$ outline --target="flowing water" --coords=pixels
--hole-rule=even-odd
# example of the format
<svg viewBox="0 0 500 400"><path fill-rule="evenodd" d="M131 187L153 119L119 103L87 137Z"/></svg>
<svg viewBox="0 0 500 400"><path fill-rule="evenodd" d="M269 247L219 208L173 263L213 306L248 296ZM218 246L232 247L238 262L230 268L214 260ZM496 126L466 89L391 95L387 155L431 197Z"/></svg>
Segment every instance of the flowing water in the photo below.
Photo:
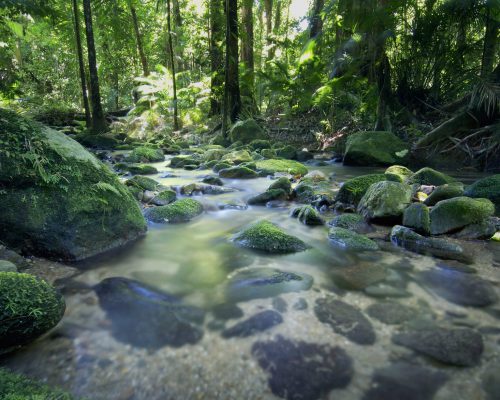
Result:
<svg viewBox="0 0 500 400"><path fill-rule="evenodd" d="M487 307L478 307L470 298L481 300L483 284L498 294L500 278L500 246L494 243L476 242L466 244L475 255L476 263L471 267L402 251L386 240L388 228L380 227L372 235L382 247L380 251L357 255L332 246L327 239L327 226L307 227L289 216L294 203L277 204L273 207L252 206L242 210L247 198L264 191L272 182L270 177L246 180L224 180L224 185L238 190L224 195L195 196L204 204L205 213L186 224L151 225L144 238L126 248L78 265L79 274L60 282L67 304L65 317L55 331L24 349L0 360L2 364L90 399L272 399L276 398L303 399L323 398L340 399L484 399L498 392L500 357L500 307L495 302ZM134 289L137 295L155 299L155 290L165 292L205 315L197 322L196 335L190 330L177 330L175 342L153 341L171 328L145 310L128 304L131 319L117 328L111 315L104 310L94 287L104 278L125 277L145 284ZM420 329L436 325L452 328L467 327L481 332L484 348L480 361L469 367L452 366L418 354L390 340L402 330ZM296 292L277 291L274 295L232 303L226 298L228 281L235 273L256 268L271 268L312 277L313 285ZM310 250L290 255L267 255L235 247L230 237L248 224L266 218L311 246ZM161 173L152 177L167 186L178 186L200 180L212 171L188 171L168 168L168 161L154 164ZM333 177L335 183L376 170L332 165L312 168ZM342 316L332 318L321 306L324 298L348 305ZM437 277L447 289L443 292L421 279L424 271L439 271ZM345 333L358 325L374 334L373 338L358 340ZM382 322L374 310L378 304L388 317L403 311L402 321ZM222 303L227 306L226 312L214 312ZM474 288L466 283L475 279L480 281ZM457 176L465 182L476 176ZM395 310L390 306L394 304L405 306ZM323 214L328 222L334 214Z"/></svg>

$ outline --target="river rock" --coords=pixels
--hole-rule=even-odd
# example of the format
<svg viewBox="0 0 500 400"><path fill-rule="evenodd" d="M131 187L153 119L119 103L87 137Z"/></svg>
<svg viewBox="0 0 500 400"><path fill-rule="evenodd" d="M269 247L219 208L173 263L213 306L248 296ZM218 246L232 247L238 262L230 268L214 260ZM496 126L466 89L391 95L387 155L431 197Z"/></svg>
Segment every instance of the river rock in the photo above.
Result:
<svg viewBox="0 0 500 400"><path fill-rule="evenodd" d="M369 316L380 321L385 324L392 325L398 325L410 320L416 317L417 313L415 309L409 307L397 302L391 301L382 301L373 304L367 308L367 312Z"/></svg>
<svg viewBox="0 0 500 400"><path fill-rule="evenodd" d="M387 181L375 183L371 185L359 203L357 210L366 219L396 219L401 217L405 209L411 203L412 191L410 186L396 182Z"/></svg>
<svg viewBox="0 0 500 400"><path fill-rule="evenodd" d="M266 174L270 174L270 175L281 172L282 173L287 173L294 176L302 176L306 175L308 171L306 167L302 164L296 161L289 160L275 159L270 159L266 160L256 161L256 168Z"/></svg>
<svg viewBox="0 0 500 400"><path fill-rule="evenodd" d="M163 206L167 205L176 201L177 195L175 191L168 189L167 189L155 195L151 201L151 205L152 204L159 206Z"/></svg>
<svg viewBox="0 0 500 400"><path fill-rule="evenodd" d="M219 177L215 176L207 176L203 178L202 183L205 183L210 185L223 186L224 184L222 180Z"/></svg>
<svg viewBox="0 0 500 400"><path fill-rule="evenodd" d="M200 193L206 195L217 195L229 193L237 191L233 188L214 185L201 183L191 183L181 187L181 194L188 196L192 196L196 193Z"/></svg>
<svg viewBox="0 0 500 400"><path fill-rule="evenodd" d="M5 260L0 260L0 272L18 272L17 267L15 264L9 261Z"/></svg>
<svg viewBox="0 0 500 400"><path fill-rule="evenodd" d="M219 170L219 175L221 178L232 179L248 179L257 178L258 174L253 170L246 167L240 166L226 168Z"/></svg>
<svg viewBox="0 0 500 400"><path fill-rule="evenodd" d="M165 157L162 149L152 147L148 146L142 146L134 149L126 159L127 162L155 162L164 161Z"/></svg>
<svg viewBox="0 0 500 400"><path fill-rule="evenodd" d="M149 165L137 164L130 164L128 165L124 165L121 169L128 172L133 175L148 175L157 174L158 170L154 167Z"/></svg>
<svg viewBox="0 0 500 400"><path fill-rule="evenodd" d="M259 298L275 297L283 293L304 291L310 289L313 283L313 278L309 275L289 272L277 269L261 267L263 268L251 268L239 270L229 276L227 284L224 291L227 299L231 301L244 301Z"/></svg>
<svg viewBox="0 0 500 400"><path fill-rule="evenodd" d="M425 204L419 203L412 203L409 207L405 209L403 216L403 225L412 229L418 232L426 235L430 234L430 213L429 209Z"/></svg>
<svg viewBox="0 0 500 400"><path fill-rule="evenodd" d="M369 233L374 231L374 228L368 224L365 220L360 214L344 213L333 218L328 224L329 226L334 227L342 228L350 230L360 234L364 234Z"/></svg>
<svg viewBox="0 0 500 400"><path fill-rule="evenodd" d="M255 120L250 118L250 119L239 121L233 125L229 133L230 140L234 143L236 142L240 142L244 144L250 143L257 139L268 139L268 135L266 133L259 125Z"/></svg>
<svg viewBox="0 0 500 400"><path fill-rule="evenodd" d="M457 197L463 196L464 190L463 185L458 182L454 183L446 184L436 187L424 201L425 204L429 206L433 206L440 201L452 198Z"/></svg>
<svg viewBox="0 0 500 400"><path fill-rule="evenodd" d="M343 161L345 165L368 166L383 166L402 163L406 160L409 151L406 143L392 133L384 131L368 131L355 133L349 136L346 143L346 149Z"/></svg>
<svg viewBox="0 0 500 400"><path fill-rule="evenodd" d="M400 333L393 336L392 341L396 344L407 347L417 352L433 358L438 361L448 364L467 367L475 365L479 363L483 350L483 340L481 334L471 329L465 328L452 328L431 327L422 329Z"/></svg>
<svg viewBox="0 0 500 400"><path fill-rule="evenodd" d="M286 145L284 146L276 149L276 153L277 157L290 160L296 158L296 155L297 151L295 147L290 145Z"/></svg>
<svg viewBox="0 0 500 400"><path fill-rule="evenodd" d="M323 225L324 222L320 215L314 208L309 205L299 207L295 208L291 213L291 217L296 218L305 225Z"/></svg>
<svg viewBox="0 0 500 400"><path fill-rule="evenodd" d="M300 341L295 342L278 335L274 340L255 342L252 347L252 354L262 369L269 374L268 384L273 394L288 400L312 400L325 397L331 390L348 387L354 372L353 361L342 348Z"/></svg>
<svg viewBox="0 0 500 400"><path fill-rule="evenodd" d="M406 181L406 183L412 185L412 184L429 185L438 186L455 182L457 181L455 179L445 174L428 167L424 167L409 177Z"/></svg>
<svg viewBox="0 0 500 400"><path fill-rule="evenodd" d="M271 201L280 200L288 200L288 194L284 190L280 189L270 189L265 192L255 196L251 197L248 201L248 205L264 205Z"/></svg>
<svg viewBox="0 0 500 400"><path fill-rule="evenodd" d="M222 332L221 336L225 338L238 337L248 337L260 332L266 331L283 322L283 318L280 313L272 310L266 310L256 314L253 316L243 321L238 323Z"/></svg>
<svg viewBox="0 0 500 400"><path fill-rule="evenodd" d="M144 213L145 216L149 221L157 223L174 223L187 222L199 215L203 213L203 205L199 202L193 199L181 199L164 206L159 206L146 209Z"/></svg>
<svg viewBox="0 0 500 400"><path fill-rule="evenodd" d="M160 186L159 182L158 182L151 178L142 176L141 175L137 175L132 178L126 181L125 184L126 185L130 187L134 187L139 188L139 189L144 191L145 190L154 191Z"/></svg>
<svg viewBox="0 0 500 400"><path fill-rule="evenodd" d="M387 168L384 174L386 176L387 180L402 183L404 183L406 179L412 175L413 173L411 170L403 166L398 165L394 165L388 168Z"/></svg>
<svg viewBox="0 0 500 400"><path fill-rule="evenodd" d="M197 343L203 337L203 332L200 327L204 319L204 312L200 309L184 304L176 297L160 291L150 286L134 280L116 277L103 280L95 288L101 306L112 323L112 334L120 341L139 347L155 349L168 345L174 347L180 347L184 345Z"/></svg>
<svg viewBox="0 0 500 400"><path fill-rule="evenodd" d="M286 177L281 177L276 180L269 186L268 190L279 189L283 190L283 191L289 195L290 194L292 190L292 186L290 180Z"/></svg>
<svg viewBox="0 0 500 400"><path fill-rule="evenodd" d="M484 198L488 199L494 203L496 208L496 215L500 214L500 174L490 176L477 181L473 184L467 187L464 193L465 196L476 198Z"/></svg>
<svg viewBox="0 0 500 400"><path fill-rule="evenodd" d="M490 219L477 223L469 225L465 227L459 231L451 235L451 237L459 239L473 240L477 239L486 240L490 239L494 235L497 230L496 223Z"/></svg>
<svg viewBox="0 0 500 400"><path fill-rule="evenodd" d="M337 227L333 227L329 229L328 237L330 242L336 246L343 248L350 251L371 251L378 250L379 248L378 244L372 240L365 236L349 230L347 229Z"/></svg>
<svg viewBox="0 0 500 400"><path fill-rule="evenodd" d="M362 345L371 345L375 343L376 337L373 327L369 320L356 308L351 305L329 296L328 298L317 299L314 310L316 315L320 322L330 325L335 332L346 337L355 343Z"/></svg>
<svg viewBox="0 0 500 400"><path fill-rule="evenodd" d="M378 182L385 181L387 177L383 174L372 174L368 175L364 175L353 178L346 181L340 188L336 196L335 201L342 204L348 205L357 206L359 202L371 185Z"/></svg>
<svg viewBox="0 0 500 400"><path fill-rule="evenodd" d="M500 361L496 360L488 364L484 370L481 377L482 379L482 387L486 395L486 400L498 400L500 397Z"/></svg>

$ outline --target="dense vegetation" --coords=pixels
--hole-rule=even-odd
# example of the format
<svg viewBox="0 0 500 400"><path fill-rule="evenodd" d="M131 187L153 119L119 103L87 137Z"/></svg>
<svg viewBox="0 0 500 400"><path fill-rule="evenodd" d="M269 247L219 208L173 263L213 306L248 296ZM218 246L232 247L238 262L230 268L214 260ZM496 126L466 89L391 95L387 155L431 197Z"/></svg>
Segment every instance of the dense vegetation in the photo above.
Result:
<svg viewBox="0 0 500 400"><path fill-rule="evenodd" d="M498 130L500 73L498 47L500 5L498 0L353 0L313 0L307 12L304 2L289 0L217 0L195 1L190 0L26 1L6 0L0 10L0 105L27 111L48 124L91 130L97 134L112 128L146 140L161 135L210 132L250 116L261 116L268 129L285 139L311 144L343 146L345 135L358 130L386 130L395 132L400 138L415 144L415 151L437 160L444 154L482 169L498 169L499 134ZM126 115L125 121L108 125L115 117ZM297 16L300 6L307 15Z"/></svg>

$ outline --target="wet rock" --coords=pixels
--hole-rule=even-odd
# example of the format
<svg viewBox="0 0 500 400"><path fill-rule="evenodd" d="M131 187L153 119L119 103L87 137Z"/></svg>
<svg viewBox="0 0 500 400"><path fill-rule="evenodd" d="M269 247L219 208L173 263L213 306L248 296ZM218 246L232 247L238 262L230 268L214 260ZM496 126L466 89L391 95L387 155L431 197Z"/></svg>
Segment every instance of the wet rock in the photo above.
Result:
<svg viewBox="0 0 500 400"><path fill-rule="evenodd" d="M465 227L458 232L450 236L460 239L473 240L479 239L484 240L490 239L494 235L497 230L496 225L491 219L478 223L469 225Z"/></svg>
<svg viewBox="0 0 500 400"><path fill-rule="evenodd" d="M225 295L228 300L235 301L244 301L259 298L265 298L278 296L280 294L290 292L297 292L310 289L314 280L310 275L293 273L271 268L250 268L248 269L240 270L229 276L229 280L225 289Z"/></svg>
<svg viewBox="0 0 500 400"><path fill-rule="evenodd" d="M272 305L275 310L281 313L285 313L287 310L287 302L283 299L280 297L276 297L272 299Z"/></svg>
<svg viewBox="0 0 500 400"><path fill-rule="evenodd" d="M389 366L376 370L373 376L371 387L367 393L363 396L363 400L432 400L435 394L443 384L447 381L448 377L445 373L435 370L416 365L403 362L397 362Z"/></svg>
<svg viewBox="0 0 500 400"><path fill-rule="evenodd" d="M152 198L151 203L151 204L159 206L162 206L167 205L175 201L177 197L176 192L172 190L168 189L159 193Z"/></svg>
<svg viewBox="0 0 500 400"><path fill-rule="evenodd" d="M476 198L485 198L490 200L495 204L496 210L497 215L500 214L500 174L496 174L479 180L473 184L467 187L464 193L465 196Z"/></svg>
<svg viewBox="0 0 500 400"><path fill-rule="evenodd" d="M379 298L401 298L410 297L411 295L410 293L402 288L397 287L384 283L373 285L364 289L364 292L368 295L372 297Z"/></svg>
<svg viewBox="0 0 500 400"><path fill-rule="evenodd" d="M187 222L199 215L203 213L203 205L199 202L193 199L181 199L167 205L149 208L145 210L144 215L149 221L157 223L176 223Z"/></svg>
<svg viewBox="0 0 500 400"><path fill-rule="evenodd" d="M225 320L234 319L242 318L244 314L242 309L236 305L231 303L222 303L224 304L219 304L212 308L212 312L216 318Z"/></svg>
<svg viewBox="0 0 500 400"><path fill-rule="evenodd" d="M201 309L183 304L180 299L137 281L125 278L108 278L100 282L95 288L101 306L112 323L112 334L118 340L139 347L155 349L168 345L174 347L180 347L184 345L197 343L203 337L203 332L199 325L204 321L204 313Z"/></svg>
<svg viewBox="0 0 500 400"><path fill-rule="evenodd" d="M213 161L218 161L227 153L226 149L222 148L214 148L207 150L203 155L203 161L206 163ZM207 182L205 183L209 183L211 182Z"/></svg>
<svg viewBox="0 0 500 400"><path fill-rule="evenodd" d="M287 234L276 225L266 220L263 220L251 225L241 232L235 235L232 242L241 247L272 253L290 253L303 251L309 248L303 241L293 236Z"/></svg>
<svg viewBox="0 0 500 400"><path fill-rule="evenodd" d="M272 310L265 310L241 322L240 322L229 328L224 330L221 335L225 338L238 337L246 337L254 335L254 334L268 330L277 325L281 324L283 321L281 314Z"/></svg>
<svg viewBox="0 0 500 400"><path fill-rule="evenodd" d="M128 186L135 187L140 189L144 191L145 190L153 191L157 189L157 188L160 184L156 181L154 179L138 175L137 175L132 178L126 181L125 184Z"/></svg>
<svg viewBox="0 0 500 400"><path fill-rule="evenodd" d="M367 318L356 308L339 300L337 300L330 296L326 298L316 300L314 311L319 321L330 325L335 332L346 337L357 344L364 345L371 345L375 343L376 337L373 327Z"/></svg>
<svg viewBox="0 0 500 400"><path fill-rule="evenodd" d="M257 178L258 174L254 171L246 167L237 166L237 167L224 168L219 171L219 175L221 178L232 179L248 179Z"/></svg>
<svg viewBox="0 0 500 400"><path fill-rule="evenodd" d="M462 273L462 272L445 269L431 269L418 274L417 279L426 287L430 289L438 295L453 303L465 306L484 307L491 305L497 301L497 296L493 285L477 276Z"/></svg>
<svg viewBox="0 0 500 400"><path fill-rule="evenodd" d="M248 209L248 205L242 201L236 200L234 200L229 202L221 204L218 204L218 208L221 210L244 210Z"/></svg>
<svg viewBox="0 0 500 400"><path fill-rule="evenodd" d="M335 201L342 204L347 205L357 206L359 202L369 188L372 184L386 180L386 176L383 174L371 174L360 176L347 180L341 187L336 196Z"/></svg>
<svg viewBox="0 0 500 400"><path fill-rule="evenodd" d="M305 310L308 308L308 304L306 300L304 298L300 298L294 303L293 308L295 310L300 311Z"/></svg>
<svg viewBox="0 0 500 400"><path fill-rule="evenodd" d="M312 207L308 205L298 207L293 210L290 217L296 218L305 225L323 225L324 222L319 213Z"/></svg>
<svg viewBox="0 0 500 400"><path fill-rule="evenodd" d="M17 267L15 264L9 261L5 260L0 260L0 273L3 272L18 272Z"/></svg>
<svg viewBox="0 0 500 400"><path fill-rule="evenodd" d="M331 220L328 224L329 226L343 228L361 234L369 233L374 231L374 228L369 225L361 215L349 213L345 213L337 216Z"/></svg>
<svg viewBox="0 0 500 400"><path fill-rule="evenodd" d="M269 186L268 190L279 189L283 190L283 191L289 195L291 193L292 189L291 183L289 179L286 177L281 177L276 180Z"/></svg>
<svg viewBox="0 0 500 400"><path fill-rule="evenodd" d="M402 163L406 160L408 153L408 145L392 133L385 131L366 131L352 134L348 138L346 144L346 149L343 161L345 165L370 166L383 166Z"/></svg>
<svg viewBox="0 0 500 400"><path fill-rule="evenodd" d="M180 156L175 156L171 158L170 163L170 167L173 168L184 168L187 166L192 166L196 168L201 164L201 160L199 156L197 155L178 155Z"/></svg>
<svg viewBox="0 0 500 400"><path fill-rule="evenodd" d="M277 396L290 400L314 400L327 395L330 390L347 387L353 377L353 361L342 348L326 346L300 341L294 342L279 335L274 340L263 342L256 342L252 347L252 354L258 362L261 368L270 375L268 381L271 391Z"/></svg>
<svg viewBox="0 0 500 400"><path fill-rule="evenodd" d="M429 185L438 186L451 183L456 182L454 178L428 167L424 167L409 177L406 181L406 183L412 185L412 184Z"/></svg>
<svg viewBox="0 0 500 400"><path fill-rule="evenodd" d="M302 150L300 150L296 152L295 157L299 162L306 162L313 159L314 157L314 155L308 151Z"/></svg>
<svg viewBox="0 0 500 400"><path fill-rule="evenodd" d="M238 151L233 151L227 154L222 157L221 161L226 162L230 164L240 164L253 161L253 159L251 155L248 151L244 150L240 150Z"/></svg>
<svg viewBox="0 0 500 400"><path fill-rule="evenodd" d="M406 207L411 203L412 191L410 186L396 182L386 181L375 183L370 186L363 197L360 201L357 210L366 219L397 219L401 218Z"/></svg>
<svg viewBox="0 0 500 400"><path fill-rule="evenodd" d="M482 381L482 387L486 395L486 400L498 400L500 397L500 361L494 361L489 363L486 368L481 377Z"/></svg>
<svg viewBox="0 0 500 400"><path fill-rule="evenodd" d="M407 168L403 166L397 165L393 165L386 169L384 173L385 177L386 175L387 180L402 183L404 183L407 178L411 176L413 172Z"/></svg>
<svg viewBox="0 0 500 400"><path fill-rule="evenodd" d="M419 353L423 354L443 363L459 366L473 366L479 363L483 350L483 340L481 334L471 329L465 328L455 328L451 329L438 327L431 327L397 334L392 337L392 341L396 344L407 347Z"/></svg>
<svg viewBox="0 0 500 400"><path fill-rule="evenodd" d="M354 232L343 228L333 227L329 229L328 237L330 242L336 246L352 251L373 251L379 249L377 243L363 235Z"/></svg>
<svg viewBox="0 0 500 400"><path fill-rule="evenodd" d="M222 180L218 177L214 176L205 176L207 177L203 178L202 182L211 185L222 186L224 185Z"/></svg>
<svg viewBox="0 0 500 400"><path fill-rule="evenodd" d="M286 200L288 197L287 193L281 189L270 189L265 192L250 198L248 201L248 205L264 205L271 201L280 200Z"/></svg>
<svg viewBox="0 0 500 400"><path fill-rule="evenodd" d="M369 316L378 320L383 323L390 325L396 325L401 324L415 317L417 313L415 309L396 302L386 301L382 301L373 304L367 308L367 312Z"/></svg>
<svg viewBox="0 0 500 400"><path fill-rule="evenodd" d="M306 175L308 171L306 167L302 164L296 161L289 160L275 159L269 159L267 160L262 160L256 162L257 169L267 174L272 174L280 172L290 174L294 176L302 176Z"/></svg>
<svg viewBox="0 0 500 400"><path fill-rule="evenodd" d="M188 196L191 196L197 193L208 195L219 195L234 192L237 190L232 188L214 185L199 183L191 183L181 187L181 194Z"/></svg>
<svg viewBox="0 0 500 400"><path fill-rule="evenodd" d="M290 159L290 160L296 158L296 155L297 151L294 146L289 145L287 145L276 149L276 154L279 158Z"/></svg>
<svg viewBox="0 0 500 400"><path fill-rule="evenodd" d="M440 201L452 198L457 197L463 196L464 190L463 185L457 181L456 183L446 184L439 186L433 190L429 196L423 202L428 206L433 206Z"/></svg>
<svg viewBox="0 0 500 400"><path fill-rule="evenodd" d="M386 279L387 275L387 271L385 267L375 264L357 264L336 270L334 274L334 281L341 287L350 290L360 290Z"/></svg>
<svg viewBox="0 0 500 400"><path fill-rule="evenodd" d="M421 203L412 203L409 207L405 209L403 216L403 225L407 227L411 228L417 232L428 235L430 232L430 215L429 208L425 205Z"/></svg>

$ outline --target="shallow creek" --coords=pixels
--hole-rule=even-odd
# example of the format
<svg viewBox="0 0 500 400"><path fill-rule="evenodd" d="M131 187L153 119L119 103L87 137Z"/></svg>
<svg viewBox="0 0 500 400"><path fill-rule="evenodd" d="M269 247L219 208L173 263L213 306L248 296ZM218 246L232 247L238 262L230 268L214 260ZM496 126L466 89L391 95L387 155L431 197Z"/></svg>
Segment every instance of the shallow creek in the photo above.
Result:
<svg viewBox="0 0 500 400"><path fill-rule="evenodd" d="M0 364L61 387L89 399L276 399L402 399L491 399L499 394L500 370L500 302L484 307L473 306L471 299L481 301L483 283L500 295L500 246L494 243L476 242L466 244L475 255L476 263L468 266L406 252L385 241L389 228L378 227L375 236L382 250L366 254L353 254L332 246L327 239L328 226L307 227L289 216L294 204L280 204L276 207L251 206L246 209L220 209L223 204L244 204L249 197L265 191L272 181L268 177L248 180L224 180L225 185L239 190L228 194L196 196L204 205L205 214L186 224L151 225L144 238L126 248L77 265L78 274L56 283L62 288L67 304L65 318L53 332L24 349L0 359ZM198 323L200 335L190 343L154 345L148 341L162 325L160 321L140 322L136 328L144 333L143 340L128 340L126 332L117 333L112 321L101 307L94 285L109 277L123 277L136 280L181 299L183 303L206 311L203 321ZM391 339L401 331L424 329L435 325L447 328L472 328L481 334L484 348L480 360L469 367L453 366L394 343ZM224 312L213 312L214 307L224 302L228 280L237 270L271 268L313 277L312 288L241 301ZM312 249L291 255L266 255L238 248L231 243L231 236L248 224L266 218L310 245ZM212 171L169 169L167 161L153 164L161 173L152 177L168 187L199 181ZM333 182L342 182L351 177L374 172L374 169L350 168L333 164L325 167L309 167L333 176ZM349 305L340 316L331 317L321 306L324 298ZM354 340L346 334L355 324L373 332L373 340ZM424 271L439 271L430 285ZM395 320L382 322L377 316L381 313ZM466 183L476 177L454 175ZM334 214L323 214L328 222ZM439 287L439 279L443 282L444 292ZM230 328L244 321L236 330ZM263 318L248 319L258 314ZM176 176L163 178L168 173Z"/></svg>

